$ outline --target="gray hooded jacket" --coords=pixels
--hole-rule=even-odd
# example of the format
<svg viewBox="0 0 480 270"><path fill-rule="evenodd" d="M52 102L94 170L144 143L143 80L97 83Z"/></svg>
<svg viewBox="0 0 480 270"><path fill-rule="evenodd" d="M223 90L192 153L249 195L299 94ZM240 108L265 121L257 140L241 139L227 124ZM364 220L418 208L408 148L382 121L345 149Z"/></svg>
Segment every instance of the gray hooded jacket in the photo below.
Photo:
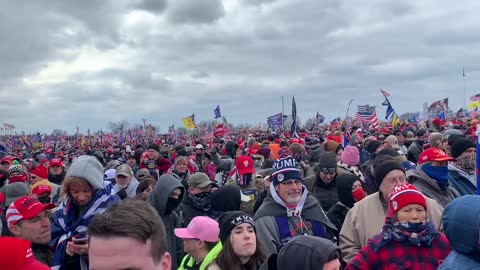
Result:
<svg viewBox="0 0 480 270"><path fill-rule="evenodd" d="M184 255L183 248L183 244L182 240L175 237L174 232L174 228L181 228L180 220L173 208L170 214L166 214L168 200L170 193L176 189L181 189L181 194L179 198L181 203L185 190L182 183L169 174L163 174L158 180L148 200L148 201L156 210L160 216L165 227L167 240L168 250L172 257L172 269L177 269Z"/></svg>

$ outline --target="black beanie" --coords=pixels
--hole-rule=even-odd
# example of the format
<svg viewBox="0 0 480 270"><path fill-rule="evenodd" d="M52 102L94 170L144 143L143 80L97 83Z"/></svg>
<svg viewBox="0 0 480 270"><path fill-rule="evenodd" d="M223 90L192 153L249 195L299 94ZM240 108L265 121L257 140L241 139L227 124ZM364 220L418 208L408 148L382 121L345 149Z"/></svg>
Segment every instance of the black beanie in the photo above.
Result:
<svg viewBox="0 0 480 270"><path fill-rule="evenodd" d="M154 144L149 145L147 149L148 150L152 149L158 152L160 152L160 148L159 145L158 145L154 143Z"/></svg>
<svg viewBox="0 0 480 270"><path fill-rule="evenodd" d="M451 154L453 158L457 158L468 149L473 147L474 148L476 147L475 142L471 140L466 138L461 138L463 139L459 139L455 140L451 146Z"/></svg>
<svg viewBox="0 0 480 270"><path fill-rule="evenodd" d="M375 153L375 152L382 144L383 143L378 140L373 140L375 141L371 141L368 145L366 149L369 153Z"/></svg>
<svg viewBox="0 0 480 270"><path fill-rule="evenodd" d="M225 241L230 234L231 231L236 227L244 223L247 223L251 225L255 230L255 224L253 218L244 212L240 211L231 211L233 212L228 212L220 216L218 220L220 227L220 239L223 245Z"/></svg>
<svg viewBox="0 0 480 270"><path fill-rule="evenodd" d="M405 173L399 161L397 161L394 159L388 156L381 156L375 160L375 162L373 166L374 168L374 182L378 190L385 176L386 175L390 172L394 170L399 170Z"/></svg>
<svg viewBox="0 0 480 270"><path fill-rule="evenodd" d="M332 152L329 151L321 153L319 157L318 168L336 168L337 166L336 154Z"/></svg>

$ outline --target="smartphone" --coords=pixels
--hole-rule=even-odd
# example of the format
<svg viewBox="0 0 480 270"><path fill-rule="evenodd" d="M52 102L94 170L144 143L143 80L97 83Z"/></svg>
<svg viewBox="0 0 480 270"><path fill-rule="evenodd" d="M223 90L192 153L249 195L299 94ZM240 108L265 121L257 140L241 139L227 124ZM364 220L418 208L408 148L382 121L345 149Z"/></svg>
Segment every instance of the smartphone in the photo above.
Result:
<svg viewBox="0 0 480 270"><path fill-rule="evenodd" d="M83 245L88 243L88 237L87 237L84 235L76 235L74 236L73 236L72 240L74 244Z"/></svg>

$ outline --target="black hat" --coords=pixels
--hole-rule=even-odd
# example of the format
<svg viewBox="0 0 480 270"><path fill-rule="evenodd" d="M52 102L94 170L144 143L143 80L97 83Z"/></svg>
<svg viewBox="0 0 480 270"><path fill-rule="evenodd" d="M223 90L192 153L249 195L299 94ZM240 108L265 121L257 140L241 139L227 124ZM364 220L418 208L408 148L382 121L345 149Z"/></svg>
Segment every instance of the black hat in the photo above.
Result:
<svg viewBox="0 0 480 270"><path fill-rule="evenodd" d="M405 173L399 161L394 160L392 157L386 156L379 156L375 161L373 166L374 170L374 182L378 190L385 176L386 175L390 172L394 170L399 170Z"/></svg>
<svg viewBox="0 0 480 270"><path fill-rule="evenodd" d="M318 168L336 168L337 166L337 162L335 153L329 151L321 153L319 157Z"/></svg>
<svg viewBox="0 0 480 270"><path fill-rule="evenodd" d="M223 244L229 235L232 230L236 227L244 223L247 223L251 225L255 230L255 223L252 217L251 217L247 214L241 211L232 211L226 213L219 217L218 221L220 226L220 239L222 243Z"/></svg>
<svg viewBox="0 0 480 270"><path fill-rule="evenodd" d="M427 131L425 130L427 129L420 128L422 129L418 129L415 133L416 138L417 137L420 137L424 136Z"/></svg>
<svg viewBox="0 0 480 270"><path fill-rule="evenodd" d="M373 140L375 141L371 141L368 145L366 149L369 153L375 153L378 148L382 145L382 144L383 143L378 140Z"/></svg>
<svg viewBox="0 0 480 270"><path fill-rule="evenodd" d="M160 152L160 148L159 145L155 144L152 144L148 146L147 150L153 149L154 150L158 152Z"/></svg>
<svg viewBox="0 0 480 270"><path fill-rule="evenodd" d="M461 138L456 140L455 140L451 146L451 154L453 158L457 158L468 149L473 147L474 148L476 147L475 142L469 139L465 138Z"/></svg>
<svg viewBox="0 0 480 270"><path fill-rule="evenodd" d="M466 137L465 135L461 134L453 134L449 136L447 140L448 140L448 145L452 146L453 144L456 140L465 139Z"/></svg>

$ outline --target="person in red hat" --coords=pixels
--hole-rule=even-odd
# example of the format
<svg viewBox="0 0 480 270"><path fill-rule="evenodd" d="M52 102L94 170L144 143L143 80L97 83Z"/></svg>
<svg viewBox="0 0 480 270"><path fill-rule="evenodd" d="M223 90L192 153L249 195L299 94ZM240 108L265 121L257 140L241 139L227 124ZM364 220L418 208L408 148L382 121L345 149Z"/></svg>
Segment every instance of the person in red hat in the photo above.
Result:
<svg viewBox="0 0 480 270"><path fill-rule="evenodd" d="M61 185L65 177L66 171L63 167L63 165L62 160L58 158L55 158L50 161L48 169L48 180L53 183L57 185Z"/></svg>
<svg viewBox="0 0 480 270"><path fill-rule="evenodd" d="M14 236L28 241L32 243L33 253L36 259L50 266L54 255L53 254L47 245L51 238L51 233L50 210L56 207L54 204L43 204L35 198L30 196L25 196L14 201L8 208L6 212L6 219L8 228L13 235Z"/></svg>
<svg viewBox="0 0 480 270"><path fill-rule="evenodd" d="M4 158L0 159L0 170L7 172L9 171L9 167L13 164L13 157L9 156L5 156Z"/></svg>
<svg viewBox="0 0 480 270"><path fill-rule="evenodd" d="M455 198L461 195L449 184L448 177L448 161L455 161L455 159L447 155L443 150L436 148L429 148L421 153L418 160L418 165L416 170L409 171L408 182L413 185L426 196L437 201L443 208Z"/></svg>
<svg viewBox="0 0 480 270"><path fill-rule="evenodd" d="M451 248L446 237L436 229L434 224L428 218L426 201L422 194L413 186L409 184L396 187L390 197L388 213L383 227L381 233L372 237L368 243L347 266L346 270L390 269L390 267L406 269L437 269L450 252Z"/></svg>
<svg viewBox="0 0 480 270"><path fill-rule="evenodd" d="M50 268L46 265L36 260L32 253L31 244L27 241L20 239L12 237L0 237L0 269L10 270L49 270Z"/></svg>

